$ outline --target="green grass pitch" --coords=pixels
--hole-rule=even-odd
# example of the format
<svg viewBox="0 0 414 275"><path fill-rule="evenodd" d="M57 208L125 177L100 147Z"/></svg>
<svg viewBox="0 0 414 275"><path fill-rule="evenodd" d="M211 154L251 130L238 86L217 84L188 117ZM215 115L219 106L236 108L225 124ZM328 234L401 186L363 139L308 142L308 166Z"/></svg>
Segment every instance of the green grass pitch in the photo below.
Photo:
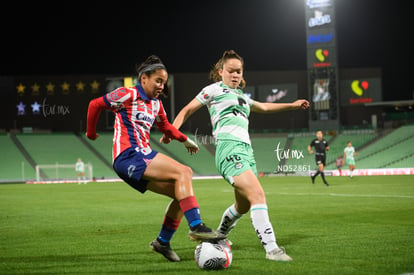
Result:
<svg viewBox="0 0 414 275"><path fill-rule="evenodd" d="M266 261L264 251L251 225L249 214L244 216L229 237L233 243L233 261L230 268L218 272L229 274L397 274L414 273L414 176L371 176L350 178L346 177L327 177L331 187L325 187L319 177L312 186L309 177L266 177L260 179L266 192L270 218L277 236L278 244L285 247L293 261L287 263ZM155 238L159 230L168 199L150 192L142 195L123 182L107 183L35 185L21 184L0 184L0 274L194 274L207 272L198 269L193 260L196 243L189 241L187 222L183 220L172 242L172 246L181 258L182 262L172 263L149 249L149 242ZM232 188L221 180L194 180L194 186L202 217L207 225L216 228L223 210L233 202Z"/></svg>

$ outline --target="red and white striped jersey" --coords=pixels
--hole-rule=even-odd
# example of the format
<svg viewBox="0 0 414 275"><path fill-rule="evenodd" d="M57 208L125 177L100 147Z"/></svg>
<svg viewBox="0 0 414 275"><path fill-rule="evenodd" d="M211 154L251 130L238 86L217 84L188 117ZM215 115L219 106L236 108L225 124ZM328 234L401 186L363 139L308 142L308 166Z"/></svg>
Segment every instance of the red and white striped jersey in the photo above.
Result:
<svg viewBox="0 0 414 275"><path fill-rule="evenodd" d="M121 87L103 96L103 99L106 105L111 108L115 115L113 145L112 155L113 160L127 148L150 148L150 132L154 123L160 123L168 121L166 114L161 101L157 98L152 98L150 99L140 85L133 87Z"/></svg>

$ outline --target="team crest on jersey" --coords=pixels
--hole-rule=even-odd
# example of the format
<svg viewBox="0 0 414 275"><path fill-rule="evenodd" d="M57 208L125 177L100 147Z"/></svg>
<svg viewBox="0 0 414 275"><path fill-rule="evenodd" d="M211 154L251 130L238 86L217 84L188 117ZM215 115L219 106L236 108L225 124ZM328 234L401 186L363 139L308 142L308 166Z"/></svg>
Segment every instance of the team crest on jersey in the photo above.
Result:
<svg viewBox="0 0 414 275"><path fill-rule="evenodd" d="M236 162L235 164L235 168L238 169L240 169L244 166L243 163L239 162Z"/></svg>
<svg viewBox="0 0 414 275"><path fill-rule="evenodd" d="M132 178L133 174L136 169L136 166L134 165L130 165L128 168L128 177L131 178Z"/></svg>
<svg viewBox="0 0 414 275"><path fill-rule="evenodd" d="M223 91L222 92L227 94L228 93L232 92L231 91L227 89L223 89Z"/></svg>
<svg viewBox="0 0 414 275"><path fill-rule="evenodd" d="M110 97L112 101L117 101L121 99L123 97L128 94L128 90L127 92L126 89L122 88L118 88L120 89L117 89L109 94Z"/></svg>

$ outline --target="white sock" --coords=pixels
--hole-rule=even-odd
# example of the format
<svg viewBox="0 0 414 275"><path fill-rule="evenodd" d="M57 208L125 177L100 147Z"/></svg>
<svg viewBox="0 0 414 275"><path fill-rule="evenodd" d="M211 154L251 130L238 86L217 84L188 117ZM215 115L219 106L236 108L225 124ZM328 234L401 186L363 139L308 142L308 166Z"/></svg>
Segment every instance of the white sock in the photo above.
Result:
<svg viewBox="0 0 414 275"><path fill-rule="evenodd" d="M238 221L243 215L238 213L234 205L235 204L233 204L225 210L223 214L219 225L217 229L217 231L226 235L227 236L230 232L236 225Z"/></svg>
<svg viewBox="0 0 414 275"><path fill-rule="evenodd" d="M276 239L274 231L269 219L268 213L268 209L266 204L257 204L251 206L250 212L251 216L251 221L256 233L262 244L267 253L277 248L279 248L276 242Z"/></svg>

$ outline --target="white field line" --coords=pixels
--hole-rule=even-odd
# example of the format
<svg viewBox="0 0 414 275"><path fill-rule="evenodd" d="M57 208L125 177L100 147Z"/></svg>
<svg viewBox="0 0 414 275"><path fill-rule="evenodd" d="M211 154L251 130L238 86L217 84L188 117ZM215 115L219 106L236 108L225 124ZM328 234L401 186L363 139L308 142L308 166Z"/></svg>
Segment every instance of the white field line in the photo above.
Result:
<svg viewBox="0 0 414 275"><path fill-rule="evenodd" d="M403 198L414 199L414 195L393 195L373 194L348 194L328 193L294 193L280 192L275 193L281 195L302 196L327 196L348 197L356 197L377 198Z"/></svg>

